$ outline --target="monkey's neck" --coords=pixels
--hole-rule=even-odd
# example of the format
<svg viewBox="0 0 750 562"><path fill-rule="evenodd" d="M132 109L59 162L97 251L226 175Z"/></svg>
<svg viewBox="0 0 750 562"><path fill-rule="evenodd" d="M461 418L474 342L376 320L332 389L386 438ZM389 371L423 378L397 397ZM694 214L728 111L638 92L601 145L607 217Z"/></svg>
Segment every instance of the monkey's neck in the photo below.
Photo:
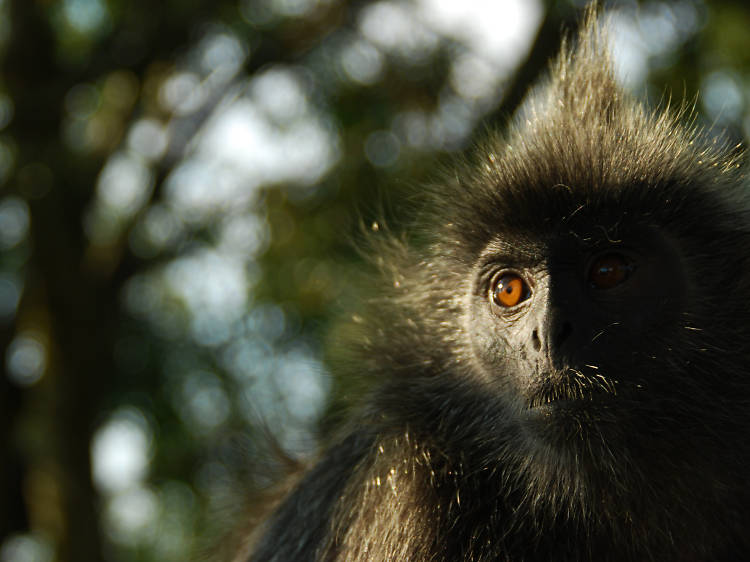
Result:
<svg viewBox="0 0 750 562"><path fill-rule="evenodd" d="M498 560L717 560L740 544L748 521L746 515L703 500L703 511L690 495L676 496L674 490L658 489L657 484L638 490L626 489L626 482L573 482L569 476L554 479L530 463L523 467L516 458L507 466L501 461L476 467L465 457L448 461L449 454L432 444L425 445L416 435L407 432L376 440L342 495L336 510L334 540L326 546L324 559L354 561L409 560L413 561ZM717 516L705 518L706 508Z"/></svg>

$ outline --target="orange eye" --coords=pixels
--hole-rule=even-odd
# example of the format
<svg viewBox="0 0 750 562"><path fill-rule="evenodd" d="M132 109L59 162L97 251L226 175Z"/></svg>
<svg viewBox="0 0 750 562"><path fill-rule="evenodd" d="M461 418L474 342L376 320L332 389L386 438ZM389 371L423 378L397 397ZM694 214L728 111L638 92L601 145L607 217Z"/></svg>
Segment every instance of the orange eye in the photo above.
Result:
<svg viewBox="0 0 750 562"><path fill-rule="evenodd" d="M634 266L629 259L622 255L615 253L611 253L600 257L593 263L589 271L589 281L593 288L603 290L610 289L624 282L631 274L634 269Z"/></svg>
<svg viewBox="0 0 750 562"><path fill-rule="evenodd" d="M496 281L492 291L492 298L495 304L502 307L507 308L513 307L529 298L530 294L530 290L528 286L518 274L508 273L503 275Z"/></svg>

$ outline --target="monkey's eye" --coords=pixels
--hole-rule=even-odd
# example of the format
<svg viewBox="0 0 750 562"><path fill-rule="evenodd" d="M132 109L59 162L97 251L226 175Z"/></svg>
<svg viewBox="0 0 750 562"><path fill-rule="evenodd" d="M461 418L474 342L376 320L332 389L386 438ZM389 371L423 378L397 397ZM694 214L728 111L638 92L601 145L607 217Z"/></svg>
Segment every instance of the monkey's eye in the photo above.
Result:
<svg viewBox="0 0 750 562"><path fill-rule="evenodd" d="M610 253L597 258L591 265L588 275L588 280L593 288L601 290L611 289L627 280L635 268L634 264L624 255L617 253Z"/></svg>
<svg viewBox="0 0 750 562"><path fill-rule="evenodd" d="M505 273L496 280L491 291L492 299L495 304L504 308L509 308L515 306L529 298L531 294L530 289L526 283L518 274L512 273Z"/></svg>

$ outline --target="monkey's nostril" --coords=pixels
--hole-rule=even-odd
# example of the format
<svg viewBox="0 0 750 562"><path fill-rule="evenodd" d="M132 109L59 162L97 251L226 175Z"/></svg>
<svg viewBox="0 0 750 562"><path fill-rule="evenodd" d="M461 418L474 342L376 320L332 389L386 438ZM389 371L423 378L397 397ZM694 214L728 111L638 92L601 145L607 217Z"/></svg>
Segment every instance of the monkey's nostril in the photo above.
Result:
<svg viewBox="0 0 750 562"><path fill-rule="evenodd" d="M565 321L556 337L554 341L554 345L559 348L569 337L573 333L573 328L570 322Z"/></svg>
<svg viewBox="0 0 750 562"><path fill-rule="evenodd" d="M534 330L532 334L532 344L534 348L537 352L541 350L542 346L537 330Z"/></svg>

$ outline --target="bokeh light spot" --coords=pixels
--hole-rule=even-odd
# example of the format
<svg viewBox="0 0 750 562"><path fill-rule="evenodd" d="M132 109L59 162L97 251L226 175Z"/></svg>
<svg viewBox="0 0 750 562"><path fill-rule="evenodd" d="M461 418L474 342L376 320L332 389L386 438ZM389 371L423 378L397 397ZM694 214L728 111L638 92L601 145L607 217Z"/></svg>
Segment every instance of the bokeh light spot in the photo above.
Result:
<svg viewBox="0 0 750 562"><path fill-rule="evenodd" d="M141 411L133 407L124 407L115 411L96 432L92 440L91 455L94 481L101 490L108 493L120 492L137 485L145 478L149 467L153 444L153 432L150 425Z"/></svg>
<svg viewBox="0 0 750 562"><path fill-rule="evenodd" d="M28 205L23 199L13 196L9 196L0 201L0 249L7 250L17 245L26 239L29 230L31 217Z"/></svg>
<svg viewBox="0 0 750 562"><path fill-rule="evenodd" d="M39 381L45 373L47 366L47 349L42 336L34 332L22 332L13 339L6 352L6 371L9 378L15 383L21 386L29 386Z"/></svg>
<svg viewBox="0 0 750 562"><path fill-rule="evenodd" d="M368 160L376 167L386 167L394 165L398 159L400 152L400 143L397 137L391 131L375 131L366 137L364 149Z"/></svg>

